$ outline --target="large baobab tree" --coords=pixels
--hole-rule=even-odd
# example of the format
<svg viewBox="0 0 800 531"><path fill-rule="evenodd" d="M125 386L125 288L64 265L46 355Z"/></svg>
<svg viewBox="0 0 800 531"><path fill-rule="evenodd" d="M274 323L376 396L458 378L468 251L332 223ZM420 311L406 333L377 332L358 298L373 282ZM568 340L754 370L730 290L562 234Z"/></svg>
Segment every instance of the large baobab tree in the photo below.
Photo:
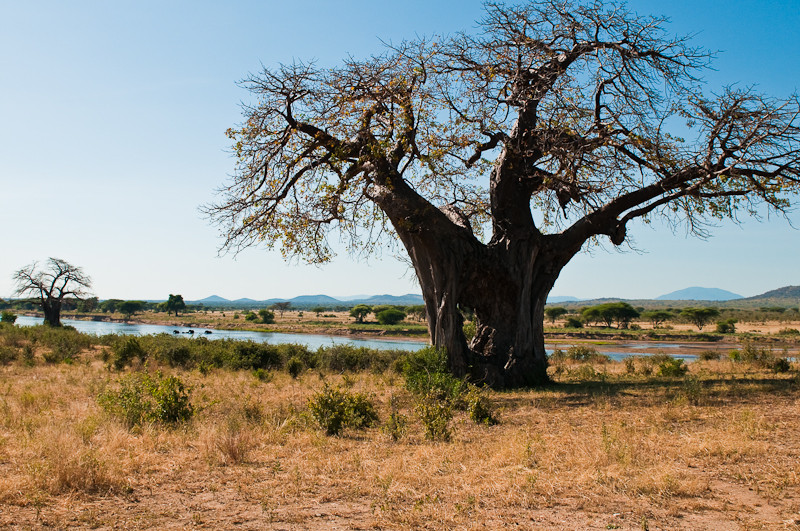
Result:
<svg viewBox="0 0 800 531"><path fill-rule="evenodd" d="M709 219L732 218L764 208L783 213L799 189L800 145L797 96L780 101L746 88L730 88L716 95L703 94L699 80L711 57L685 39L668 36L665 19L637 16L618 3L548 0L511 6L489 2L478 32L387 46L385 54L362 60L350 58L332 69L297 63L267 69L244 80L255 101L244 108L244 123L228 131L238 163L218 203L207 207L207 214L221 226L227 250L263 242L318 264L332 257L327 237L335 231L357 252L371 252L384 236L398 237L411 259L423 293L432 343L446 348L452 371L499 386L529 385L547 380L543 327L545 299L562 269L586 242L606 237L616 246L625 243L630 221L661 216L703 234ZM478 331L468 344L462 332L462 308L474 310Z"/></svg>
<svg viewBox="0 0 800 531"><path fill-rule="evenodd" d="M41 269L38 263L34 262L15 272L13 277L16 284L16 296L28 296L38 299L44 314L45 323L56 327L61 326L60 316L62 303L65 298L73 298L80 299L89 293L91 286L91 279L80 268L60 259L51 257Z"/></svg>

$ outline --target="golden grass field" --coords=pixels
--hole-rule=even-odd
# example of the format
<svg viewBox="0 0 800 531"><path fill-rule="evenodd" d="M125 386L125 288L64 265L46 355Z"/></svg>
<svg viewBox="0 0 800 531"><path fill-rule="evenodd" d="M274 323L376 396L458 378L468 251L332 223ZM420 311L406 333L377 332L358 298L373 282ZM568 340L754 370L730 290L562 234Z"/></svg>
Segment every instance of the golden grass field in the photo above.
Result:
<svg viewBox="0 0 800 531"><path fill-rule="evenodd" d="M176 428L152 423L131 430L103 410L96 399L106 388L113 388L122 373L110 370L94 350L82 352L73 364L45 364L36 351L33 360L0 365L0 527L12 529L502 529L800 529L800 377L796 363L788 373L777 374L743 363L704 361L691 364L688 377L666 378L627 373L623 363L606 363L589 372L574 364L554 368L556 384L541 390L488 392L501 420L495 427L474 423L461 411L453 419L453 438L447 443L426 440L401 376L393 372L342 374L306 371L296 379L279 370L264 382L247 371L214 370L205 373L160 367L191 385L196 415ZM393 402L408 419L408 432L395 442L381 426L331 437L315 426L307 413L307 400L327 382L371 394L384 426Z"/></svg>

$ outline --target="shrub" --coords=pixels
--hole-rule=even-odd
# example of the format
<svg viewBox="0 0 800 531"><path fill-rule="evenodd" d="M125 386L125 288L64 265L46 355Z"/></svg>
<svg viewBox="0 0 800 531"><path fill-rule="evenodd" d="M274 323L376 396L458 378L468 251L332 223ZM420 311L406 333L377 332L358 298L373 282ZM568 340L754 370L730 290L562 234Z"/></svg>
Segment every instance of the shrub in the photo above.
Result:
<svg viewBox="0 0 800 531"><path fill-rule="evenodd" d="M283 359L276 346L267 344L249 341L247 342L236 342L232 350L228 355L225 365L232 369L246 369L246 370L259 368L266 369L273 369L280 368L283 364Z"/></svg>
<svg viewBox="0 0 800 531"><path fill-rule="evenodd" d="M289 359L286 365L287 370L292 378L297 378L300 374L304 368L304 364L300 358L296 356Z"/></svg>
<svg viewBox="0 0 800 531"><path fill-rule="evenodd" d="M379 323L383 325L393 325L398 323L403 320L406 316L405 312L393 308L389 308L391 309L386 309L377 313L376 317Z"/></svg>
<svg viewBox="0 0 800 531"><path fill-rule="evenodd" d="M406 381L406 387L411 393L420 396L429 394L457 405L461 400L463 394L467 388L466 382L455 377L448 371L446 353L443 349L438 349L434 347L427 347L416 352L408 354L401 363L401 371Z"/></svg>
<svg viewBox="0 0 800 531"><path fill-rule="evenodd" d="M245 315L245 320L250 321L255 321L259 318L258 317L254 312L250 311Z"/></svg>
<svg viewBox="0 0 800 531"><path fill-rule="evenodd" d="M253 370L253 376L257 379L262 382L266 382L271 381L273 377L272 373L268 370L260 368Z"/></svg>
<svg viewBox="0 0 800 531"><path fill-rule="evenodd" d="M728 334L736 332L735 323L738 322L734 319L729 319L727 320L718 322L716 326L716 333Z"/></svg>
<svg viewBox="0 0 800 531"><path fill-rule="evenodd" d="M418 396L415 406L415 411L419 417L422 423L425 437L430 440L450 441L452 434L449 424L453 417L453 407L450 401L441 399L437 393L433 392L428 392Z"/></svg>
<svg viewBox="0 0 800 531"><path fill-rule="evenodd" d="M126 336L114 344L112 348L113 352L112 364L116 370L121 370L126 366L130 364L134 358L138 358L142 363L147 356L138 339L134 336Z"/></svg>
<svg viewBox="0 0 800 531"><path fill-rule="evenodd" d="M676 377L685 375L689 368L684 364L684 360L667 356L666 359L662 359L658 364L657 376Z"/></svg>
<svg viewBox="0 0 800 531"><path fill-rule="evenodd" d="M266 309L262 309L258 311L259 316L261 319L262 323L267 324L271 324L275 322L275 317L274 312Z"/></svg>
<svg viewBox="0 0 800 531"><path fill-rule="evenodd" d="M466 394L465 399L468 413L472 421L479 424L496 425L499 421L495 414L490 400L486 391L472 384Z"/></svg>
<svg viewBox="0 0 800 531"><path fill-rule="evenodd" d="M327 435L339 435L345 427L351 427L357 429L362 429L374 425L378 420L378 416L370 399L362 393L353 393L340 387L331 387L326 383L322 390L314 394L308 401L309 409L312 417L319 426L325 430Z"/></svg>
<svg viewBox="0 0 800 531"><path fill-rule="evenodd" d="M710 350L706 350L699 353L698 355L698 359L704 361L708 361L719 360L721 356L719 352Z"/></svg>
<svg viewBox="0 0 800 531"><path fill-rule="evenodd" d="M463 331L465 339L468 344L474 338L477 332L477 326L475 321L468 321L463 324Z"/></svg>
<svg viewBox="0 0 800 531"><path fill-rule="evenodd" d="M583 323L580 319L573 317L568 317L567 319L566 317L564 324L564 328L583 328L584 324Z"/></svg>
<svg viewBox="0 0 800 531"><path fill-rule="evenodd" d="M119 380L120 390L107 390L97 398L101 407L112 415L120 418L127 427L133 428L148 422L158 422L166 424L174 424L188 420L193 416L195 409L190 400L190 390L178 376L164 376L159 372L152 376L143 372L134 372Z"/></svg>
<svg viewBox="0 0 800 531"><path fill-rule="evenodd" d="M2 311L2 314L0 314L0 322L8 323L10 324L14 324L17 318L17 315L9 311Z"/></svg>
<svg viewBox="0 0 800 531"><path fill-rule="evenodd" d="M560 349L555 349L550 357L554 361L596 362L603 363L610 361L610 358L606 355L599 353L596 348L584 345L575 345L568 348L566 352Z"/></svg>
<svg viewBox="0 0 800 531"><path fill-rule="evenodd" d="M793 328L783 328L776 332L780 335L800 335L800 330Z"/></svg>

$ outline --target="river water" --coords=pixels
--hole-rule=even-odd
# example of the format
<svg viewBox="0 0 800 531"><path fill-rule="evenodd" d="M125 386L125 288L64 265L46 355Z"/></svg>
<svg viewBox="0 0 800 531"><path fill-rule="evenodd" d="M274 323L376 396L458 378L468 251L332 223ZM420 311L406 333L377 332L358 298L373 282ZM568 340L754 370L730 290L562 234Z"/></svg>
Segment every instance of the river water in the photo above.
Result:
<svg viewBox="0 0 800 531"><path fill-rule="evenodd" d="M211 340L220 339L249 340L262 343L279 344L289 343L302 344L311 349L338 344L345 344L379 350L396 350L417 351L427 346L427 342L386 339L361 339L339 336L312 334L297 334L258 332L237 330L222 330L160 325L62 319L63 324L72 326L80 332L99 336L108 334L153 335L163 333L185 337L204 337ZM608 351L604 348L598 349L616 362L631 356L646 356L688 346L674 343L654 343L640 344L628 343L614 345L615 351ZM31 326L42 324L42 318L20 315L15 322L20 326ZM675 352L674 357L689 362L697 359L697 355ZM566 349L567 345L559 345L559 348ZM547 348L548 354L552 353L552 348ZM190 335L189 330L195 332Z"/></svg>

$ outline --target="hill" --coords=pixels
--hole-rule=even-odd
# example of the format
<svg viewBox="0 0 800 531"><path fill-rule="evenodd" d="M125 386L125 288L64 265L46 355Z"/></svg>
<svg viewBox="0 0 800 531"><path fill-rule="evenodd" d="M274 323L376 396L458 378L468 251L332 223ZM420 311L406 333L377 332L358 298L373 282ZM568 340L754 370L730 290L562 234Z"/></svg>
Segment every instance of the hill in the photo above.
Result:
<svg viewBox="0 0 800 531"><path fill-rule="evenodd" d="M729 291L716 288L694 287L690 287L684 289L675 291L658 297L654 300L688 300L711 301L727 301L731 300L742 299L742 296Z"/></svg>
<svg viewBox="0 0 800 531"><path fill-rule="evenodd" d="M800 299L800 286L786 286L781 288L775 289L756 296L750 297L744 300L774 299Z"/></svg>

